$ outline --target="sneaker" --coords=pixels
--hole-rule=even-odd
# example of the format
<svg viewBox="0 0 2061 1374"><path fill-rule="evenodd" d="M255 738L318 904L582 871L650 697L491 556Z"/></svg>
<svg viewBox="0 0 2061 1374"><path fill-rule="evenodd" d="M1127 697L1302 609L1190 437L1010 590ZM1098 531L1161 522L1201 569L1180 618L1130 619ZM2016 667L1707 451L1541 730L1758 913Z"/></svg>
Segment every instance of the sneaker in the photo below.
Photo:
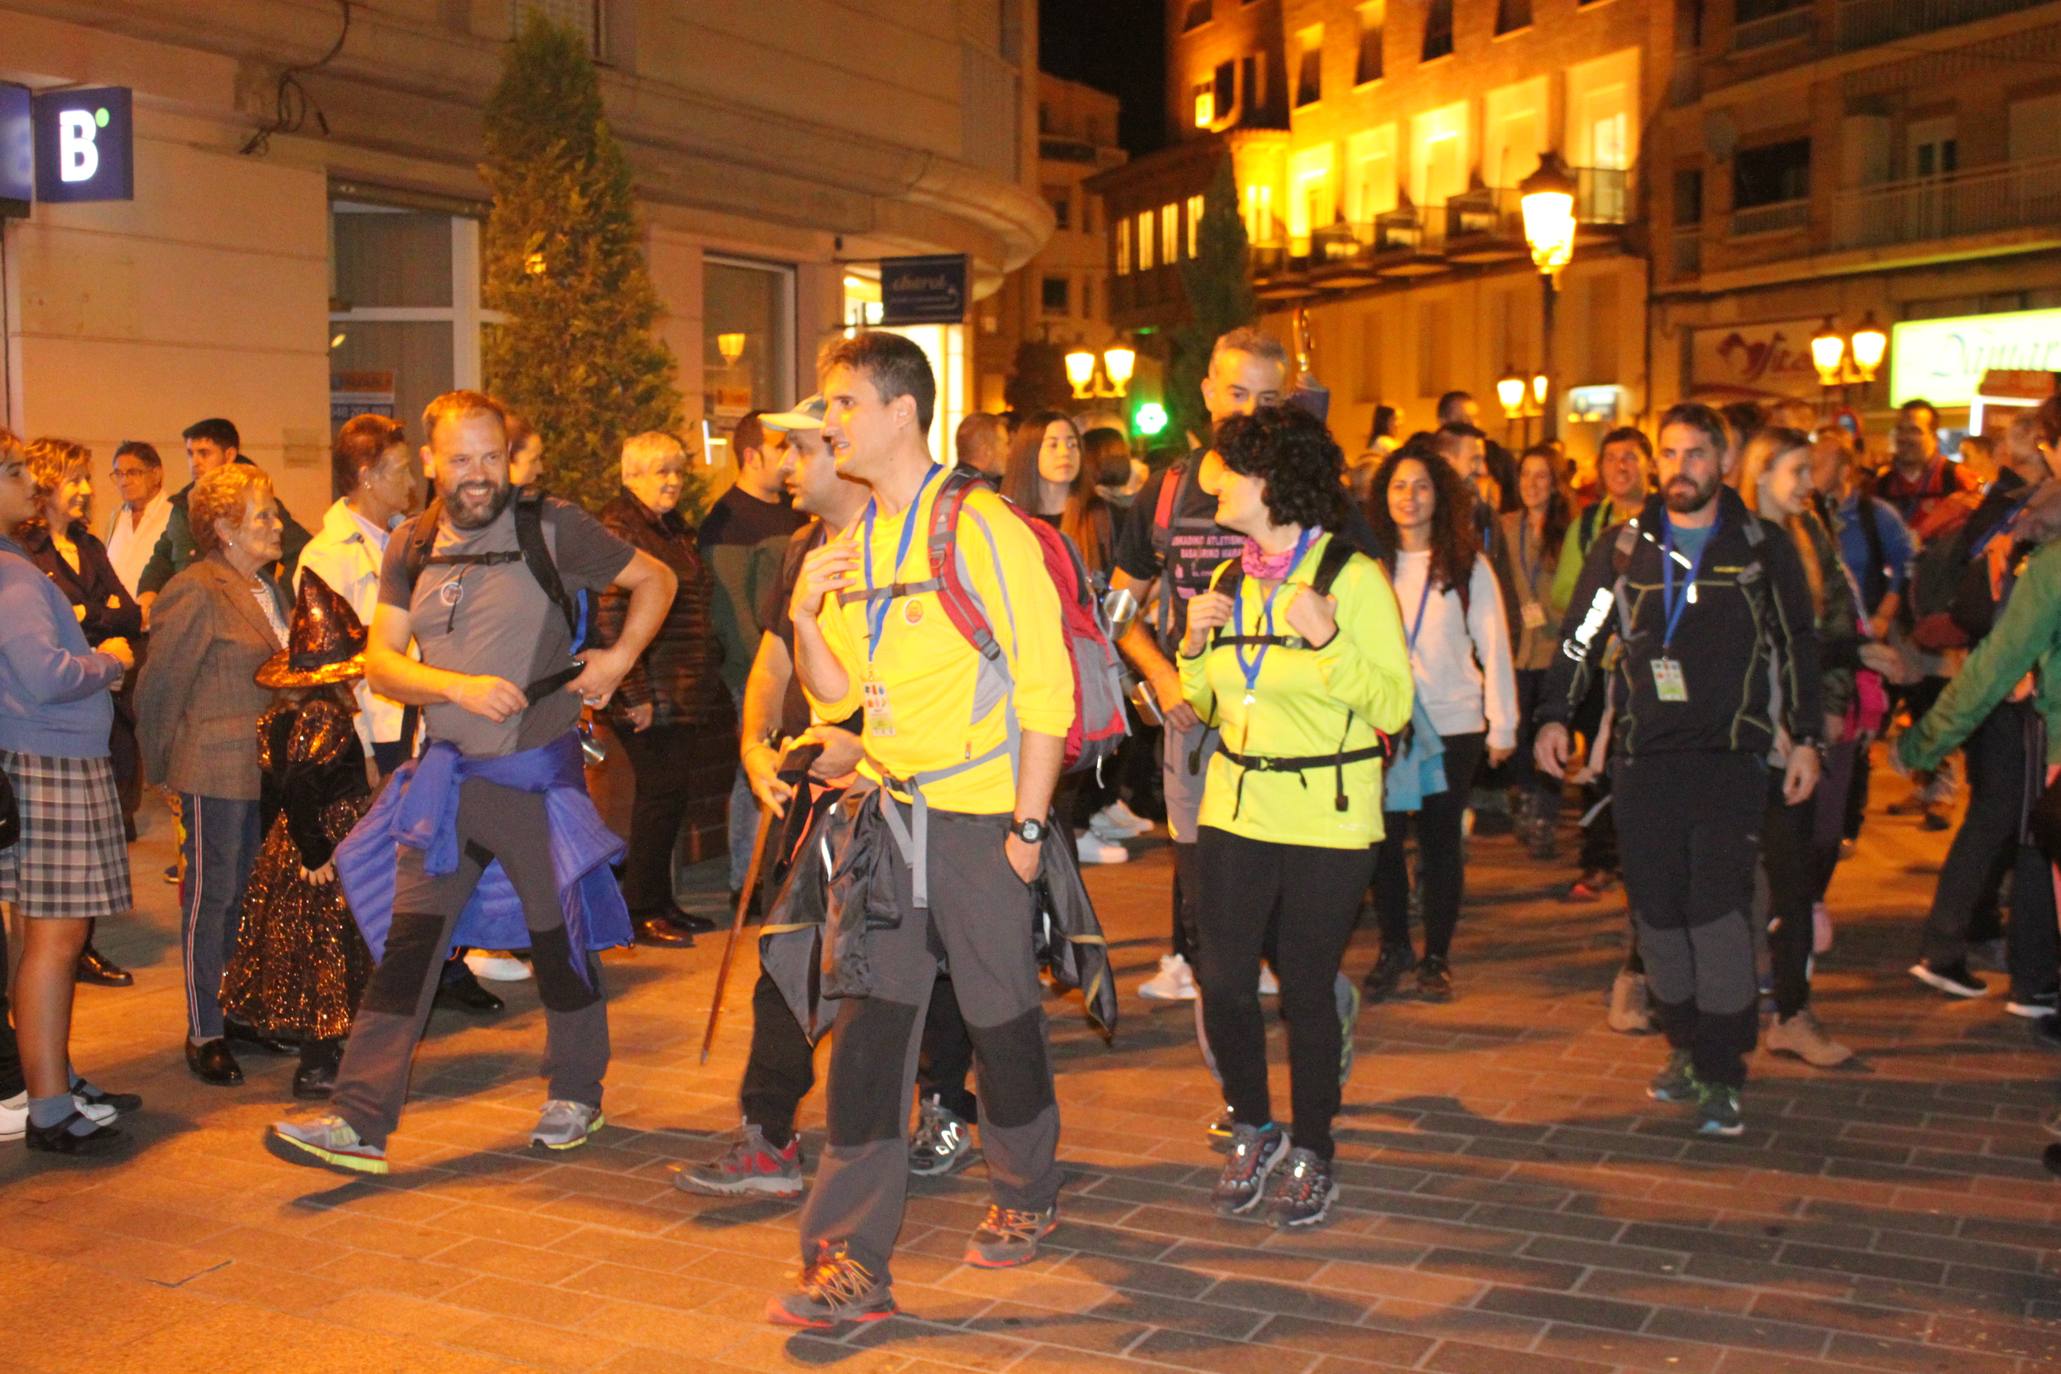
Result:
<svg viewBox="0 0 2061 1374"><path fill-rule="evenodd" d="M1406 944L1383 944L1376 963L1363 980L1362 987L1367 999L1374 1002L1384 1001L1395 993L1404 975L1416 967L1417 960L1413 950Z"/></svg>
<svg viewBox="0 0 2061 1374"><path fill-rule="evenodd" d="M1719 1084L1700 1084L1696 1101L1697 1132L1702 1135L1726 1138L1736 1138L1744 1133L1739 1090Z"/></svg>
<svg viewBox="0 0 2061 1374"><path fill-rule="evenodd" d="M819 1242L818 1258L801 1269L794 1292L769 1300L765 1315L769 1323L820 1331L834 1330L850 1324L873 1322L894 1315L897 1311L889 1285L842 1246L833 1248L826 1242Z"/></svg>
<svg viewBox="0 0 2061 1374"><path fill-rule="evenodd" d="M1800 1059L1814 1068L1829 1069L1846 1065L1854 1059L1854 1051L1828 1037L1812 1010L1806 1007L1787 1019L1777 1018L1765 1034L1764 1043L1771 1052L1787 1054Z"/></svg>
<svg viewBox="0 0 2061 1374"><path fill-rule="evenodd" d="M1118 840L1143 836L1153 830L1154 823L1138 815L1120 799L1092 815L1089 828L1105 838Z"/></svg>
<svg viewBox="0 0 2061 1374"><path fill-rule="evenodd" d="M1355 1030L1361 1007L1361 996L1357 987L1350 978L1341 974L1334 982L1335 1003L1341 1027L1341 1046L1339 1070L1339 1082L1341 1091L1349 1080L1356 1058Z"/></svg>
<svg viewBox="0 0 2061 1374"><path fill-rule="evenodd" d="M303 1121L274 1122L263 1138L266 1150L276 1157L293 1164L324 1168L347 1174L386 1175L389 1171L384 1147L367 1144L342 1117L330 1114Z"/></svg>
<svg viewBox="0 0 2061 1374"><path fill-rule="evenodd" d="M1827 904L1821 900L1813 903L1811 915L1812 923L1812 955L1822 956L1832 951L1834 940L1833 927Z"/></svg>
<svg viewBox="0 0 2061 1374"><path fill-rule="evenodd" d="M1680 1103L1692 1100L1697 1096L1700 1085L1693 1071L1690 1052L1686 1050L1673 1050L1666 1065L1649 1083L1647 1094L1653 1100L1666 1103Z"/></svg>
<svg viewBox="0 0 2061 1374"><path fill-rule="evenodd" d="M1965 961L1936 968L1923 960L1908 969L1911 976L1944 993L1957 997L1972 998L1984 996L1988 986L1970 972Z"/></svg>
<svg viewBox="0 0 2061 1374"><path fill-rule="evenodd" d="M674 1184L684 1191L720 1196L742 1196L750 1194L792 1199L804 1192L803 1159L798 1135L783 1148L772 1147L760 1127L746 1120L733 1145L718 1158L674 1175Z"/></svg>
<svg viewBox="0 0 2061 1374"><path fill-rule="evenodd" d="M530 979L534 976L532 968L528 963L509 954L475 950L465 953L464 962L476 977L485 981L514 982Z"/></svg>
<svg viewBox="0 0 2061 1374"><path fill-rule="evenodd" d="M1441 956L1427 956L1418 967L1417 993L1422 1000L1442 1003L1451 1001L1454 996L1454 984L1448 961Z"/></svg>
<svg viewBox="0 0 2061 1374"><path fill-rule="evenodd" d="M1286 1140L1278 1125L1271 1123L1262 1128L1240 1123L1234 1125L1228 1159L1212 1192L1212 1202L1219 1212L1228 1215L1245 1214L1258 1206L1264 1197L1267 1179L1286 1152Z"/></svg>
<svg viewBox="0 0 2061 1374"><path fill-rule="evenodd" d="M1035 1258L1040 1240L1054 1232L1057 1225L1057 1202L1047 1208L1031 1211L1008 1208L992 1202L983 1220L972 1233L963 1261L976 1267L992 1269L1018 1266Z"/></svg>
<svg viewBox="0 0 2061 1374"><path fill-rule="evenodd" d="M1616 883L1615 876L1604 870L1590 870L1585 872L1569 887L1562 900L1572 903L1591 903L1599 901Z"/></svg>
<svg viewBox="0 0 2061 1374"><path fill-rule="evenodd" d="M1612 981L1606 1022L1612 1031L1624 1034L1648 1034L1654 1030L1648 999L1648 991L1645 976L1621 968Z"/></svg>
<svg viewBox="0 0 2061 1374"><path fill-rule="evenodd" d="M1268 1205L1268 1217L1274 1226L1285 1229L1318 1226L1327 1219L1330 1206L1338 1194L1338 1187L1329 1164L1307 1149L1296 1147L1288 1152L1273 1196Z"/></svg>
<svg viewBox="0 0 2061 1374"><path fill-rule="evenodd" d="M1258 977L1257 990L1259 997L1276 997L1279 992L1279 981L1271 967L1263 963Z"/></svg>
<svg viewBox="0 0 2061 1374"><path fill-rule="evenodd" d="M1084 865L1106 865L1126 863L1129 859L1129 853L1120 843L1102 838L1092 830L1083 830L1076 835L1076 847L1078 862Z"/></svg>
<svg viewBox="0 0 2061 1374"><path fill-rule="evenodd" d="M1219 1153L1227 1153L1230 1149L1235 1133L1235 1116L1232 1108L1227 1103L1205 1128L1210 1150Z"/></svg>
<svg viewBox="0 0 2061 1374"><path fill-rule="evenodd" d="M909 1144L909 1171L922 1178L949 1175L964 1162L970 1150L970 1134L966 1121L932 1096L919 1101L920 1124Z"/></svg>
<svg viewBox="0 0 2061 1374"><path fill-rule="evenodd" d="M1138 986L1138 995L1149 1000L1169 1000L1194 1001L1198 994L1191 967L1183 956L1176 953L1160 956L1158 973Z"/></svg>
<svg viewBox="0 0 2061 1374"><path fill-rule="evenodd" d="M600 1106L553 1098L545 1103L536 1126L529 1137L532 1147L558 1151L570 1150L582 1146L605 1125L605 1117Z"/></svg>
<svg viewBox="0 0 2061 1374"><path fill-rule="evenodd" d="M9 1142L23 1139L26 1134L29 1117L29 1094L24 1090L12 1097L0 1100L0 1142ZM113 1120L118 1113L113 1106L93 1101L83 1095L73 1094L73 1111L98 1125L104 1125Z"/></svg>
<svg viewBox="0 0 2061 1374"><path fill-rule="evenodd" d="M2061 1008L2061 994L2052 989L2021 998L2015 996L2005 1004L2007 1014L2031 1020L2040 1020L2053 1015Z"/></svg>

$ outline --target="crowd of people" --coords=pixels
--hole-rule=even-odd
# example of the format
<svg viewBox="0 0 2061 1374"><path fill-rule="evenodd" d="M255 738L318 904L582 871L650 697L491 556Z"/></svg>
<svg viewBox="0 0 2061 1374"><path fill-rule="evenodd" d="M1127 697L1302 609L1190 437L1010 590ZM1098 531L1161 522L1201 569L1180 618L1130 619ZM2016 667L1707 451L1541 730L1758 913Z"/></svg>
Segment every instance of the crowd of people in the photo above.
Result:
<svg viewBox="0 0 2061 1374"><path fill-rule="evenodd" d="M534 979L546 1024L535 1148L577 1150L601 1130L610 1046L602 950L688 947L717 924L677 905L674 860L705 739L726 731L730 890L737 918L764 916L737 1137L676 1181L708 1196L800 1197L801 1274L768 1319L824 1329L887 1316L908 1178L961 1168L977 1134L993 1195L965 1256L985 1268L1025 1263L1060 1222L1059 1126L1041 968L1112 1035L1118 1002L1081 865L1116 862L1162 819L1172 844L1168 947L1138 995L1194 1003L1199 1048L1225 1102L1206 1135L1225 1156L1212 1205L1292 1230L1323 1224L1337 1195L1332 1142L1363 1002L1466 995L1454 952L1473 837L1511 832L1537 863L1556 863L1570 800L1582 835L1563 900L1625 899L1625 959L1610 988L1608 1025L1664 1039L1647 1092L1707 1136L1743 1134L1748 1057L1757 1044L1830 1072L1858 1061L1811 1008L1812 967L1834 942L1828 888L1867 816L1874 743L1912 788L1888 809L1945 829L1962 748L1969 792L1909 973L1946 996L1986 995L1976 963L2008 971L2007 1009L2060 1048L2054 854L2061 853L2060 398L1946 455L1932 406L1904 404L1879 473L1853 418L1686 401L1604 435L1590 463L1547 441L1513 455L1486 435L1465 392L1441 398L1435 428L1408 434L1392 406L1349 460L1276 339L1249 327L1218 339L1201 387L1210 431L1146 475L1112 416L968 416L947 466L929 451L937 379L915 345L881 331L833 341L807 402L743 418L731 437L736 479L695 526L681 509L692 456L662 431L622 444L620 493L595 514L549 494L546 437L482 392L438 396L420 424L358 415L334 436L334 500L312 535L290 516L226 419L184 432L192 483L173 494L150 444L123 443L109 466L120 504L94 516L95 457L69 440L0 441L0 893L23 943L0 1040L0 1136L60 1157L116 1149L139 1099L84 1077L69 1055L74 984L132 984L93 936L134 907L128 845L152 796L174 806L188 1067L210 1087L244 1083L237 1051L298 1055L291 1092L324 1104L271 1126L264 1147L290 1163L382 1175L431 1006L499 1010L486 981ZM827 1145L809 1181L795 1119L827 1037ZM619 835L589 797L587 769L620 749L633 797ZM1278 1118L1268 1092L1265 998L1287 1026L1290 1117ZM1350 941L1370 904L1379 946L1368 968L1347 970Z"/></svg>

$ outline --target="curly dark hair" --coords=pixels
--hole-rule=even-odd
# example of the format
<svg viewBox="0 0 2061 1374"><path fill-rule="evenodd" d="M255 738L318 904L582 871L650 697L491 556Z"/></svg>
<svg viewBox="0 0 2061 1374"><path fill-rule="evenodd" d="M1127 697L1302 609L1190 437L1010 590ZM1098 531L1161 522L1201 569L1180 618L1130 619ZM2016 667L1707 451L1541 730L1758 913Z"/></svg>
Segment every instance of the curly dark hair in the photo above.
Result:
<svg viewBox="0 0 2061 1374"><path fill-rule="evenodd" d="M1435 587L1458 589L1470 579L1479 547L1472 511L1478 497L1431 443L1414 440L1388 455L1375 473L1366 510L1380 559L1389 573L1393 576L1401 536L1389 509L1387 491L1398 470L1406 462L1416 462L1426 470L1435 491L1435 505L1433 514L1429 574Z"/></svg>
<svg viewBox="0 0 2061 1374"><path fill-rule="evenodd" d="M1238 474L1259 478L1265 483L1264 504L1274 524L1341 530L1347 513L1343 481L1343 453L1322 422L1297 406L1261 406L1248 416L1232 416L1216 428L1215 449L1227 467Z"/></svg>

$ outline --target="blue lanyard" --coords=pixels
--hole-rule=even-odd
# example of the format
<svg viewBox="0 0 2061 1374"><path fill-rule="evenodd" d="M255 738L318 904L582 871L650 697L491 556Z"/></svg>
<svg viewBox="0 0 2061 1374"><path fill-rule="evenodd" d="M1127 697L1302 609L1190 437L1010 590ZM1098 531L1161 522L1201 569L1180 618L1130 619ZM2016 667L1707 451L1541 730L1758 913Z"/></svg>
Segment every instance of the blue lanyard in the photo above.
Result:
<svg viewBox="0 0 2061 1374"><path fill-rule="evenodd" d="M1533 595L1538 567L1537 561L1527 558L1526 552L1528 544L1530 517L1527 510L1522 516L1518 525L1518 551L1519 569L1524 577L1523 593L1527 598Z"/></svg>
<svg viewBox="0 0 2061 1374"><path fill-rule="evenodd" d="M1661 548L1663 567L1663 605L1665 624L1662 646L1663 655L1668 652L1681 618L1690 600L1706 554L1719 533L1719 525L1714 523L1691 567L1687 578L1678 593L1674 578L1675 558L1672 520L1663 516L1664 526Z"/></svg>
<svg viewBox="0 0 2061 1374"><path fill-rule="evenodd" d="M1408 637L1406 651L1412 654L1417 643L1426 611L1432 580L1432 570L1427 559L1424 583L1420 592L1420 598Z"/></svg>
<svg viewBox="0 0 2061 1374"><path fill-rule="evenodd" d="M868 657L870 662L883 636L891 597L873 598L874 586L872 540L877 500L870 500L864 513L862 539L864 580L867 593ZM898 577L917 525L923 493L931 481L944 469L934 463L926 473L915 495L904 512L904 522L891 575Z"/></svg>
<svg viewBox="0 0 2061 1374"><path fill-rule="evenodd" d="M1262 644L1248 663L1243 644L1234 644L1234 652L1248 695L1254 693L1262 664L1270 645ZM1264 634L1270 638L1274 635L1273 609L1275 600L1283 586L1288 585L1285 577L1268 595L1263 605ZM1305 530L1298 540L1289 565L1290 574L1300 562L1319 530L1314 526ZM1241 577L1234 599L1234 625L1242 627L1243 621L1242 613L1244 581Z"/></svg>

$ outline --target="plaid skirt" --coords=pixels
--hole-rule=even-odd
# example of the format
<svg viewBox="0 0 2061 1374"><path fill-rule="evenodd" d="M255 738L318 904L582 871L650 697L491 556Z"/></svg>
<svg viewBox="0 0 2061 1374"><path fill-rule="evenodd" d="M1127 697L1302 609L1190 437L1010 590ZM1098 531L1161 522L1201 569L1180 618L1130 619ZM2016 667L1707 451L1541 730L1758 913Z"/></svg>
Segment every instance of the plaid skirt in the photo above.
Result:
<svg viewBox="0 0 2061 1374"><path fill-rule="evenodd" d="M0 750L0 765L12 786L22 821L19 842L0 851L0 899L28 918L91 918L123 915L134 907L121 808L110 759L45 756Z"/></svg>

